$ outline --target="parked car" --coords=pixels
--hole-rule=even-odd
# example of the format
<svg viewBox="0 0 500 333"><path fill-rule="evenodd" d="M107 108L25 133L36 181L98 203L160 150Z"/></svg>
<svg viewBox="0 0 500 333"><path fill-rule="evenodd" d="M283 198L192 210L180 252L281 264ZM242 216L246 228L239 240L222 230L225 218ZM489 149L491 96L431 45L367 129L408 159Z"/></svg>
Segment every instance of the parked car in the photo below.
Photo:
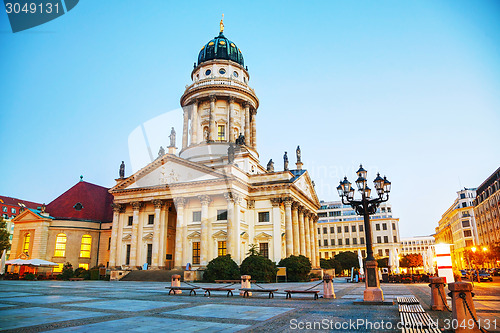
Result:
<svg viewBox="0 0 500 333"><path fill-rule="evenodd" d="M468 276L468 274L466 270L460 270L461 276L463 278L467 278Z"/></svg>
<svg viewBox="0 0 500 333"><path fill-rule="evenodd" d="M482 281L493 281L492 277L490 273L484 270L480 270L479 273L479 280ZM474 275L474 279L478 280L477 279L477 274L475 271Z"/></svg>
<svg viewBox="0 0 500 333"><path fill-rule="evenodd" d="M491 275L492 274L494 276L499 276L500 274L500 268L493 268L492 271Z"/></svg>

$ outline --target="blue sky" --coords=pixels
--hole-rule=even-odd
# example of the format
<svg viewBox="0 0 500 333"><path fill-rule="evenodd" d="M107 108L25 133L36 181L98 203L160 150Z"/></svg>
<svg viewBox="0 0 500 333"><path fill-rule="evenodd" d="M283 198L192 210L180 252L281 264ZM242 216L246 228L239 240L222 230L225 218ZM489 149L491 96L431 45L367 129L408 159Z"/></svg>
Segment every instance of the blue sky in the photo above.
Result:
<svg viewBox="0 0 500 333"><path fill-rule="evenodd" d="M493 1L256 1L109 1L85 0L60 18L30 30L12 34L5 11L0 12L0 114L2 151L0 194L48 203L77 182L82 174L87 181L109 187L114 184L120 162L124 159L130 172L129 136L138 126L179 107L179 101L201 46L218 34L220 15L225 14L225 35L241 48L251 76L250 83L260 99L257 122L258 146L262 164L273 158L276 169L281 169L283 151L288 151L293 166L295 147L300 144L305 168L310 171L320 198L327 201L339 199L334 188L345 174L354 182L357 167L361 161L374 179L378 170L394 183L391 199L395 215L399 217L401 236L432 234L441 215L452 203L460 187L476 187L500 165L500 3ZM169 126L165 131L165 147L170 133Z"/></svg>

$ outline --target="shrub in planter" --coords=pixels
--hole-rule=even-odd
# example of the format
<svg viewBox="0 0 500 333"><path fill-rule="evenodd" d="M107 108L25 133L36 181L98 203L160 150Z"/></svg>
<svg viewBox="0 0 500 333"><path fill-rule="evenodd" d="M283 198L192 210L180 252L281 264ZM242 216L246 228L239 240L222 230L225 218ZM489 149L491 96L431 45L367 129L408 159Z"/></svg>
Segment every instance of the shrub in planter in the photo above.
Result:
<svg viewBox="0 0 500 333"><path fill-rule="evenodd" d="M253 254L244 259L240 267L240 271L242 275L250 275L253 280L269 282L273 282L276 281L276 274L278 270L275 263L271 261L271 260L260 255Z"/></svg>
<svg viewBox="0 0 500 333"><path fill-rule="evenodd" d="M84 280L89 280L90 278L90 273L89 271L85 269L80 267L81 268L77 268L74 272L74 277L81 278L86 279Z"/></svg>
<svg viewBox="0 0 500 333"><path fill-rule="evenodd" d="M291 255L291 256L281 260L278 265L279 266L287 268L287 280L293 282L304 281L308 281L308 276L311 270L312 266L310 260L306 257L302 255L297 256Z"/></svg>
<svg viewBox="0 0 500 333"><path fill-rule="evenodd" d="M222 256L215 258L209 262L204 273L203 278L206 281L214 282L216 280L233 280L240 279L240 272L237 264L232 260L230 254Z"/></svg>
<svg viewBox="0 0 500 333"><path fill-rule="evenodd" d="M68 262L64 264L60 277L63 280L68 280L74 276L74 272L71 263Z"/></svg>
<svg viewBox="0 0 500 333"><path fill-rule="evenodd" d="M35 274L31 273L28 273L24 275L23 278L25 280L35 280L36 278Z"/></svg>

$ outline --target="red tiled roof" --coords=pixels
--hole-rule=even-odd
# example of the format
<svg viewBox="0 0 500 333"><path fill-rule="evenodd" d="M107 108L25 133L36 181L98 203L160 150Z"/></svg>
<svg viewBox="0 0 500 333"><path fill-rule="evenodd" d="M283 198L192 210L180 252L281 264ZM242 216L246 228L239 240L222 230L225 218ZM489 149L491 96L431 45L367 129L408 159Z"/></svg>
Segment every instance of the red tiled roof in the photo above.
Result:
<svg viewBox="0 0 500 333"><path fill-rule="evenodd" d="M20 207L19 204L20 203L24 204L27 208L37 209L37 208L42 206L42 204L28 201L24 200L0 195L0 204L10 205L13 206Z"/></svg>
<svg viewBox="0 0 500 333"><path fill-rule="evenodd" d="M111 206L114 197L108 192L108 188L89 183L84 181L80 181L46 206L46 212L55 218L93 221L110 222L113 214ZM79 202L82 206L81 210L77 210L74 206Z"/></svg>

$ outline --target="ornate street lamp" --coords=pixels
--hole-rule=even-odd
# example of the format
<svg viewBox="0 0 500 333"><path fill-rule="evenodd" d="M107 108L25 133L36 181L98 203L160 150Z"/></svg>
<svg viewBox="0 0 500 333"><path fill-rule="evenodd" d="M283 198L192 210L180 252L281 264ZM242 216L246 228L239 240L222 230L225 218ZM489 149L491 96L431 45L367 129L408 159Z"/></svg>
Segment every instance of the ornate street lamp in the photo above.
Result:
<svg viewBox="0 0 500 333"><path fill-rule="evenodd" d="M367 255L365 264L366 268L365 272L366 276L366 288L364 292L364 302L381 302L384 300L377 271L378 264L373 255L372 238L370 219L369 215L375 214L380 203L388 201L391 188L391 183L386 177L382 178L379 173L374 181L374 186L378 195L372 199L371 195L371 190L367 185L367 171L360 165L359 169L356 173L358 177L355 183L361 195L361 200L354 200L354 191L346 176L337 188L343 204L352 206L357 214L364 217L364 224L366 240L366 249Z"/></svg>

